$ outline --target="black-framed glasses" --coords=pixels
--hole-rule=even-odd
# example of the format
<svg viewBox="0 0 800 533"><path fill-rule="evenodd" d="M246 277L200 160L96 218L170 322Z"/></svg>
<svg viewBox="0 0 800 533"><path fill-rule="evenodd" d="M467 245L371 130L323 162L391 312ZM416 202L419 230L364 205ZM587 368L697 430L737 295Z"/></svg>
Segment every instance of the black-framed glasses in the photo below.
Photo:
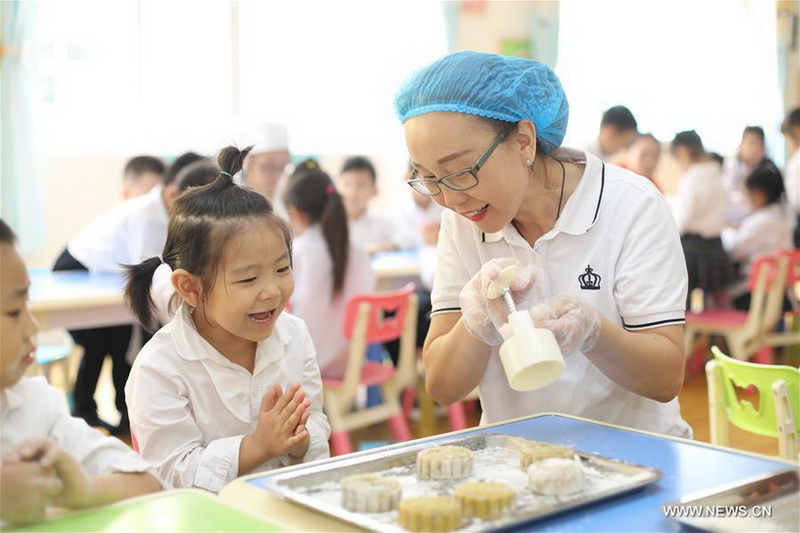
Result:
<svg viewBox="0 0 800 533"><path fill-rule="evenodd" d="M496 137L479 158L474 165L466 169L453 172L446 175L441 178L417 178L418 172L415 168L407 182L413 189L422 194L428 196L435 196L441 193L441 186L442 184L452 190L459 191L464 191L475 187L479 182L477 174L501 142L518 126L514 124L505 129Z"/></svg>

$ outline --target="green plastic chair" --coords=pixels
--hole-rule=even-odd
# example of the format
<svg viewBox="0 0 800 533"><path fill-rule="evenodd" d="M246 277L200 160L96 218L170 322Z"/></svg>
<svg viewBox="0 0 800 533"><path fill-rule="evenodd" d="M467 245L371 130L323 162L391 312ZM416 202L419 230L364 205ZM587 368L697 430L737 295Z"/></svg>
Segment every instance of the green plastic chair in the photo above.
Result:
<svg viewBox="0 0 800 533"><path fill-rule="evenodd" d="M789 366L766 365L736 360L722 353L716 345L711 350L714 358L705 365L708 384L709 414L711 443L725 446L729 445L728 422L742 429L761 435L778 438L781 457L798 461L798 433L796 421L800 411L800 369ZM760 407L758 412L749 401L738 399L733 385L741 388L756 387L759 393Z"/></svg>

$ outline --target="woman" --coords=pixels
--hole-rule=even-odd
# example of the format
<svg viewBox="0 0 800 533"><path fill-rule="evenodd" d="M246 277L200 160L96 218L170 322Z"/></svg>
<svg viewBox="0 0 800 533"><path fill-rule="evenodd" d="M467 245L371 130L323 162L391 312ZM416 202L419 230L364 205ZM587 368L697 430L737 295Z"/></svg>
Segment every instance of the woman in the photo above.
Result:
<svg viewBox="0 0 800 533"><path fill-rule="evenodd" d="M636 428L690 437L691 429L680 417L676 396L684 380L683 327L687 279L679 237L667 205L653 185L583 152L559 150L567 124L568 105L559 81L550 68L532 60L472 52L460 52L444 57L410 76L396 97L395 109L405 128L406 141L415 169L409 184L445 207L437 253L437 266L432 297L432 321L423 352L428 392L438 401L451 404L479 385L485 423L543 412L562 412ZM512 284L515 300L537 303L531 312L535 324L554 331L568 368L556 382L534 392L515 392L508 386L497 351L503 339L497 330L506 320L482 292L499 261L543 266L535 279L526 274Z"/></svg>

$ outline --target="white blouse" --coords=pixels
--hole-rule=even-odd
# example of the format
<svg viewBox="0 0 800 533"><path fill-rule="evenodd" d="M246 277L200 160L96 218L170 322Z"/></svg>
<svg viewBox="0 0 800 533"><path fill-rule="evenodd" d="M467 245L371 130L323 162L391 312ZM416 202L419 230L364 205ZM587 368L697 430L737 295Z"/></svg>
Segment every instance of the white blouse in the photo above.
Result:
<svg viewBox="0 0 800 533"><path fill-rule="evenodd" d="M680 235L697 234L704 238L710 238L719 237L722 230L727 224L727 215L728 201L718 164L712 161L692 164L679 182L678 201L676 220Z"/></svg>
<svg viewBox="0 0 800 533"><path fill-rule="evenodd" d="M794 248L792 232L793 221L788 207L782 203L773 203L755 211L744 219L738 228L726 228L722 234L723 247L733 260L744 264L744 278L730 289L733 296L744 293L746 280L750 273L757 256Z"/></svg>
<svg viewBox="0 0 800 533"><path fill-rule="evenodd" d="M127 200L115 206L102 215L96 218L68 243L68 252L91 272L122 272L121 264L138 264L144 260L161 254L166 240L169 220L169 215L162 197L162 186L155 187L147 194Z"/></svg>
<svg viewBox="0 0 800 533"><path fill-rule="evenodd" d="M156 476L155 472L147 462L121 441L112 437L107 437L89 426L83 419L70 416L65 410L60 393L48 384L43 377L24 377L17 384L0 391L0 455L3 459L23 440L38 437L50 437L63 449L75 458L90 475L98 475L114 473L135 473L148 472Z"/></svg>
<svg viewBox="0 0 800 533"><path fill-rule="evenodd" d="M262 397L274 383L279 383L284 391L298 381L312 403L307 427L310 440L308 451L301 460L286 455L270 460L253 470L257 472L327 457L330 427L322 409L322 385L312 342L304 323L296 317L283 313L278 318L274 333L258 344L253 374L227 359L199 335L192 320L189 307L183 303L172 321L156 333L138 355L126 386L126 393L132 432L138 442L140 454L156 467L160 476L177 487L196 487L218 492L226 484L238 476L239 447L243 438L256 430Z"/></svg>
<svg viewBox="0 0 800 533"><path fill-rule="evenodd" d="M295 289L292 299L292 313L305 321L312 339L317 349L317 360L322 373L327 376L341 376L346 366L348 341L344 334L344 318L347 301L354 295L374 292L376 285L376 279L368 257L365 252L351 242L343 289L335 298L332 293L333 281L333 264L320 225L316 224L309 227L301 234L295 237L292 248Z"/></svg>

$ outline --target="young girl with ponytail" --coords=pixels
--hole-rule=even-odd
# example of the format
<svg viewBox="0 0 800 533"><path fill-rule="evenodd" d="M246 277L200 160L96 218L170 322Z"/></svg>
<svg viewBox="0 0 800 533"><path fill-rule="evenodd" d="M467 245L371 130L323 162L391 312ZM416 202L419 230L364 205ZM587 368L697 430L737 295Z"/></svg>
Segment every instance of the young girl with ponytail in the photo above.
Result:
<svg viewBox="0 0 800 533"><path fill-rule="evenodd" d="M321 170L315 160L307 160L299 165L289 179L283 198L295 236L293 244L294 270L296 289L292 298L292 313L305 321L318 352L317 356L320 369L325 377L341 377L346 367L348 342L343 333L345 306L352 295L372 292L375 288L375 278L367 254L349 241L345 207L328 174Z"/></svg>
<svg viewBox="0 0 800 533"><path fill-rule="evenodd" d="M227 146L217 157L221 172L213 183L189 190L176 201L162 255L128 267L127 301L144 327L154 326L154 305L149 293L154 271L163 263L170 267L172 284L182 301L172 321L156 333L137 356L126 389L132 434L142 456L156 467L160 476L176 487L197 487L216 492L239 475L327 457L330 427L322 411L322 386L311 336L302 321L282 312L294 289L290 230L261 194L232 183L249 151Z"/></svg>

